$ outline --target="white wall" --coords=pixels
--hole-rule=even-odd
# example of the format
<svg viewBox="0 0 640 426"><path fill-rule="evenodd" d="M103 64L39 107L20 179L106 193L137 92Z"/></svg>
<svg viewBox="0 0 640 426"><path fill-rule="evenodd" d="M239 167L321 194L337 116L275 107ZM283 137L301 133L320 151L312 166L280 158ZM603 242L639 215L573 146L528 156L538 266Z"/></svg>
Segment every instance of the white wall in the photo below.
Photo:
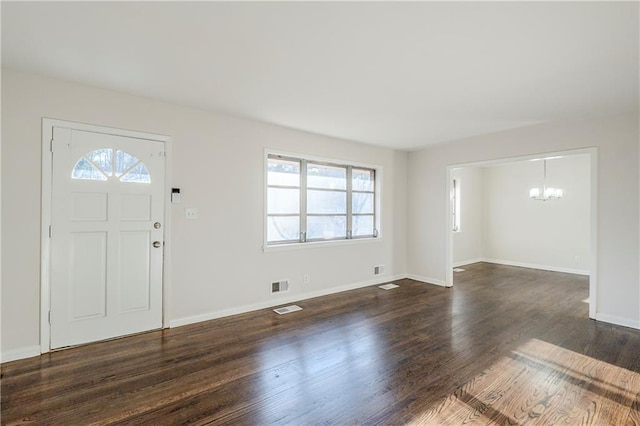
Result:
<svg viewBox="0 0 640 426"><path fill-rule="evenodd" d="M639 241L639 145L638 112L633 112L609 117L543 124L474 137L435 146L411 154L409 158L408 220L410 232L408 236L408 271L413 276L444 284L446 277L447 199L447 166L591 147L598 147L597 189L598 238L596 312L597 319L640 328Z"/></svg>
<svg viewBox="0 0 640 426"><path fill-rule="evenodd" d="M483 169L479 167L468 167L452 170L450 178L458 180L460 187L460 230L453 233L453 262L454 266L480 261L483 256L483 196L484 192L483 187Z"/></svg>
<svg viewBox="0 0 640 426"><path fill-rule="evenodd" d="M438 284L444 283L447 227L446 168L451 165L588 147L598 147L598 219L597 318L640 328L639 250L640 224L638 116L630 113L605 118L539 125L470 138L408 154L303 132L95 88L4 70L2 76L2 287L1 291L2 355L29 354L39 346L41 117L48 117L173 136L173 186L183 188L183 204L173 206L173 268L170 318L177 324L318 294L372 282L372 264L386 264L388 277L409 272L411 276ZM383 196L383 239L370 243L263 253L263 160L265 148L382 165L384 169ZM282 296L269 296L268 281L289 277L293 288ZM185 206L199 209L199 220L187 222L182 216ZM302 274L310 274L311 283L302 285Z"/></svg>
<svg viewBox="0 0 640 426"><path fill-rule="evenodd" d="M459 180L461 187L461 232L453 232L453 267L483 261L575 273L588 274L590 261L590 156L583 154L548 160L548 185L562 187L566 193L562 200L545 202L531 200L527 194L531 187L542 185L543 163L527 161L509 162L503 164L460 168L451 170L451 178Z"/></svg>
<svg viewBox="0 0 640 426"><path fill-rule="evenodd" d="M482 258L493 262L584 274L588 274L590 255L590 166L591 158L586 153L547 161L548 186L563 187L564 195L563 199L543 202L530 199L528 195L531 187L542 185L543 161L526 161L485 168L484 177L485 193L483 199L484 234Z"/></svg>
<svg viewBox="0 0 640 426"><path fill-rule="evenodd" d="M373 265L386 264L386 277L406 273L406 181L407 153L320 136L248 120L7 70L2 71L2 223L2 359L25 356L39 347L41 136L41 118L46 117L173 136L173 186L182 188L182 204L173 205L171 300L169 316L175 325L309 296L366 284L373 281ZM382 238L374 242L263 253L263 181L265 148L383 166L382 211ZM269 280L290 278L290 292L276 296L269 295ZM185 221L183 210L187 207L198 208L199 220ZM310 284L302 284L303 273L310 276Z"/></svg>

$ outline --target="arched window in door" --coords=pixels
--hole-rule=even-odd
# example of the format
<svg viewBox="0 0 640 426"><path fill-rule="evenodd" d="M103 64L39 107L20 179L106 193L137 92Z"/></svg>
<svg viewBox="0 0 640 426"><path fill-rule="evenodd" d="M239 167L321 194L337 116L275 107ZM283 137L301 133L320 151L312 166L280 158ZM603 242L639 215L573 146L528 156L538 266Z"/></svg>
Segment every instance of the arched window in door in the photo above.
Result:
<svg viewBox="0 0 640 426"><path fill-rule="evenodd" d="M76 162L71 175L72 179L79 179L105 181L110 178L117 178L122 182L151 183L150 174L145 164L138 159L137 157L122 150L106 148L92 151L84 155Z"/></svg>

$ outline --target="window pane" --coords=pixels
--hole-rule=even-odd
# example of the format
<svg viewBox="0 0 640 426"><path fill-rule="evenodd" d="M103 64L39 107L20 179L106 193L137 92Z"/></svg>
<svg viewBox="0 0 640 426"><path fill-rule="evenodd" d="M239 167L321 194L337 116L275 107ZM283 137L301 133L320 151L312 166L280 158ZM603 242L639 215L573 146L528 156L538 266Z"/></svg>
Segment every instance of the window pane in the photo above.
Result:
<svg viewBox="0 0 640 426"><path fill-rule="evenodd" d="M101 149L99 150L93 151L87 154L86 157L99 167L100 167L107 176L111 176L113 174L112 165L112 149Z"/></svg>
<svg viewBox="0 0 640 426"><path fill-rule="evenodd" d="M268 207L268 214L300 214L299 193L299 189L273 188L268 188L268 201L267 199Z"/></svg>
<svg viewBox="0 0 640 426"><path fill-rule="evenodd" d="M352 216L352 234L355 238L355 236L368 236L373 235L374 226L373 223L373 215L368 215L364 216Z"/></svg>
<svg viewBox="0 0 640 426"><path fill-rule="evenodd" d="M138 158L126 152L117 149L116 154L115 164L116 176L120 176L132 166L139 161Z"/></svg>
<svg viewBox="0 0 640 426"><path fill-rule="evenodd" d="M299 240L300 230L300 221L299 216L291 216L279 217L269 216L268 221L267 236L268 242L289 241L295 241Z"/></svg>
<svg viewBox="0 0 640 426"><path fill-rule="evenodd" d="M311 214L331 214L335 213L340 214L346 214L346 192L323 191L313 190L308 190L307 195L307 212Z"/></svg>
<svg viewBox="0 0 640 426"><path fill-rule="evenodd" d="M146 166L142 163L137 163L139 164L132 169L119 179L123 182L151 183L149 171Z"/></svg>
<svg viewBox="0 0 640 426"><path fill-rule="evenodd" d="M355 191L352 195L352 213L355 214L369 213L374 214L374 193L355 193Z"/></svg>
<svg viewBox="0 0 640 426"><path fill-rule="evenodd" d="M346 167L338 167L314 164L312 163L307 163L307 187L312 188L339 189L346 190Z"/></svg>
<svg viewBox="0 0 640 426"><path fill-rule="evenodd" d="M268 185L294 186L299 187L300 183L300 162L298 161L286 160L284 159L268 158L267 177Z"/></svg>
<svg viewBox="0 0 640 426"><path fill-rule="evenodd" d="M101 172L92 164L87 160L83 156L76 164L72 172L72 179L100 180L107 180L107 177Z"/></svg>
<svg viewBox="0 0 640 426"><path fill-rule="evenodd" d="M360 169L352 168L352 186L353 190L364 191L374 191L374 174L373 170Z"/></svg>
<svg viewBox="0 0 640 426"><path fill-rule="evenodd" d="M342 238L346 238L346 216L307 216L307 239L323 239Z"/></svg>

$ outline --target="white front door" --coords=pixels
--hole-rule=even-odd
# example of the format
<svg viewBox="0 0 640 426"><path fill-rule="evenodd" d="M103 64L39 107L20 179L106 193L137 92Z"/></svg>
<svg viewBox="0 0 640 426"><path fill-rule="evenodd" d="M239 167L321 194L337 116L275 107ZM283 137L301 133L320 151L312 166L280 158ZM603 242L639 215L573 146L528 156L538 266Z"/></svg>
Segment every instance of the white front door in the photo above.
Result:
<svg viewBox="0 0 640 426"><path fill-rule="evenodd" d="M164 217L165 148L162 142L59 127L54 127L53 142L51 237L51 311L50 315L51 349L107 339L162 327L162 288Z"/></svg>

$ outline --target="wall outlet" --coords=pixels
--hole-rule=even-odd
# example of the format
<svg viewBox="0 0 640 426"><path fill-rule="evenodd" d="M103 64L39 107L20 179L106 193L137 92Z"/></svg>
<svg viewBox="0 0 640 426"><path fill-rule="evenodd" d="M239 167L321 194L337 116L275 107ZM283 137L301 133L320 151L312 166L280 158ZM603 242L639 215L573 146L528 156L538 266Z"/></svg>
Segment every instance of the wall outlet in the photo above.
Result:
<svg viewBox="0 0 640 426"><path fill-rule="evenodd" d="M198 218L198 213L197 209L193 208L188 208L186 209L185 210L185 218L189 220L193 220Z"/></svg>
<svg viewBox="0 0 640 426"><path fill-rule="evenodd" d="M374 273L374 275L383 275L385 271L385 266L383 265L377 265L373 267Z"/></svg>
<svg viewBox="0 0 640 426"><path fill-rule="evenodd" d="M303 283L305 284L309 284L310 282L310 276L306 274L304 275L303 276Z"/></svg>

